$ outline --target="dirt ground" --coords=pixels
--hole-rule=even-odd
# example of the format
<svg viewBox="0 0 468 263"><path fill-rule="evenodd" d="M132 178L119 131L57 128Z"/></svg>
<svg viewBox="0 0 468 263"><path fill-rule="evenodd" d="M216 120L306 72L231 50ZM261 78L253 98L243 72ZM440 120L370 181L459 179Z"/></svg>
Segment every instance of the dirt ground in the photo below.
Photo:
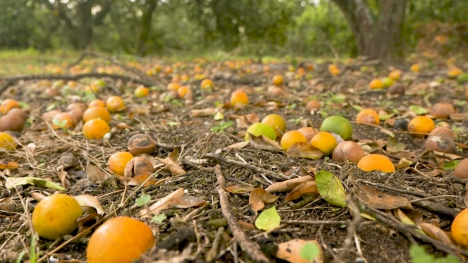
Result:
<svg viewBox="0 0 468 263"><path fill-rule="evenodd" d="M388 70L376 66L377 72L361 72L356 66L340 65L342 73L333 77L327 70L327 64L320 65L300 78L287 70L287 65L273 64L266 73L259 64L247 64L236 70L209 62L203 65L205 75L211 77L216 85L213 91L200 91L198 80L187 83L194 91L192 105L181 99L165 97L166 87L173 75L162 73L147 77L159 85L148 98L134 98L133 91L137 85L104 76L105 88L87 99L81 90L89 79L80 79L78 89L61 87L57 96L49 96L45 91L56 82L36 79L15 82L0 96L23 102L30 120L24 130L17 134L18 148L15 152L0 151L0 160L18 162L19 169L1 170L0 223L0 262L15 262L22 251L28 251L22 259L27 261L32 237L28 221L37 203L35 194L52 195L56 190L28 185L18 186L17 190L5 188L5 178L30 176L49 180L64 185L58 174L64 174L68 185L65 194L96 196L107 215L116 216L126 215L145 221L155 233L156 245L139 262L204 262L220 227L225 227L214 262L255 262L233 239L233 231L222 214L215 166L219 165L228 186L244 183L262 189L281 180L252 167L261 168L285 176L298 177L296 170L325 170L337 176L345 187L347 195L355 198L361 185L371 186L388 195L407 197L424 222L434 224L447 233L455 215L467 206L464 201L466 182L455 177L452 170L442 170L439 166L452 160L467 157L466 150L461 150L448 157L424 152L424 147L414 143L407 131L388 126L382 121L378 127L354 123L358 111L353 106L376 109L392 115L390 119L405 116L410 119L415 114L408 109L413 104L429 110L437 102L452 102L460 113L466 112L464 87L449 79L437 86L429 84L446 75L442 68L415 74L404 68L402 84L406 87L406 95L388 98L385 90L370 91L367 84L377 76L386 76ZM323 261L366 262L410 262L410 245L416 242L428 252L438 257L457 252L451 244L447 248L420 238L411 227L405 227L392 211L380 209L374 216L375 221L363 218L356 224L350 244L346 244L348 230L354 217L349 208L334 206L324 199L305 196L292 202L285 202L286 193L274 193L280 198L265 207L275 206L282 220L281 226L271 231L242 228L251 241L258 243L271 262L286 262L274 256L278 244L294 239L317 240L323 251ZM257 149L249 145L238 150L226 147L244 141L245 128L238 128L239 116L255 113L261 118L272 113L280 114L287 122L287 130L295 130L307 124L319 128L325 116L340 114L352 122L353 132L352 140L364 145L367 152L385 154L396 164L404 157L413 163L392 173L363 172L353 163L336 162L328 158L316 160L289 157L286 153ZM161 183L144 187L127 186L113 176L102 182L91 181L86 173L88 165L96 165L111 175L106 163L112 153L127 150L127 142L134 134L147 134L157 142L157 150L151 156L165 159L174 149L179 151L178 165L187 173L176 176L161 172L156 178ZM64 111L69 103L80 100L86 103L93 98L105 99L112 95L123 96L127 106L124 111L112 116L110 140L87 140L82 135L82 122L68 134L60 130L53 131L40 116L52 108ZM41 262L86 262L86 246L92 231L79 238L73 238L78 231L52 242L40 238L37 245ZM134 200L143 194L151 196L150 206L179 188L185 189L185 194L202 199L204 203L196 207L181 208L171 207L162 211L167 217L162 223L155 223L149 218L141 218ZM229 101L232 90L243 88L249 96L249 105L242 109L219 107L226 120L234 122L221 133L209 131L221 123L212 116L192 117L192 110L212 108ZM257 215L249 206L249 193L237 194L228 193L229 209L235 219L254 227ZM456 120L436 120L436 125L445 122L457 131L459 148L467 143L466 119ZM268 91L274 73L284 74L283 93L274 95ZM390 152L386 145L389 135L387 131L393 132L397 141L404 143L406 149ZM321 109L312 114L305 109L306 102L312 98L321 101ZM72 165L64 164L65 154L71 154L75 159ZM96 223L99 217L94 217L85 223L82 230ZM179 73L191 74L193 63L189 63L186 70L180 69ZM374 213L359 201L361 212L369 214ZM54 250L72 238L71 243Z"/></svg>

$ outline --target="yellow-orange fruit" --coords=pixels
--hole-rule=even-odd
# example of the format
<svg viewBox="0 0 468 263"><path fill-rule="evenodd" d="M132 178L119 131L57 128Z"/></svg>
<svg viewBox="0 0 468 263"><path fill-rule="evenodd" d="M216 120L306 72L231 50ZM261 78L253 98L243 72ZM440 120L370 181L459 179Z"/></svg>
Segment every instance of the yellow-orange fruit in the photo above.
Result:
<svg viewBox="0 0 468 263"><path fill-rule="evenodd" d="M319 132L310 141L311 145L323 152L325 156L327 156L331 154L337 145L337 142L335 138L331 133L327 132Z"/></svg>
<svg viewBox="0 0 468 263"><path fill-rule="evenodd" d="M9 134L4 132L0 132L0 148L2 148L8 150L12 150L16 149L16 142L13 137Z"/></svg>
<svg viewBox="0 0 468 263"><path fill-rule="evenodd" d="M230 102L233 107L237 104L248 104L249 101L248 98L247 94L244 91L240 90L235 90L231 95L231 97Z"/></svg>
<svg viewBox="0 0 468 263"><path fill-rule="evenodd" d="M89 103L88 108L97 107L101 107L105 108L106 106L104 101L100 100L93 100L93 101Z"/></svg>
<svg viewBox="0 0 468 263"><path fill-rule="evenodd" d="M414 72L420 72L420 68L418 64L413 64L410 68L411 71Z"/></svg>
<svg viewBox="0 0 468 263"><path fill-rule="evenodd" d="M454 239L456 243L462 246L467 247L468 245L468 208L467 208L458 213L453 222L452 221L451 230L452 238Z"/></svg>
<svg viewBox="0 0 468 263"><path fill-rule="evenodd" d="M123 176L126 164L134 157L131 153L127 152L118 152L111 155L108 161L108 167L110 171L111 171L117 175Z"/></svg>
<svg viewBox="0 0 468 263"><path fill-rule="evenodd" d="M108 124L104 120L100 119L93 119L91 120L86 122L83 126L83 135L88 139L101 139L105 136L104 135L110 132L110 128Z"/></svg>
<svg viewBox="0 0 468 263"><path fill-rule="evenodd" d="M33 227L35 231L40 237L52 240L71 233L78 227L76 220L82 215L82 211L78 202L71 196L64 194L58 194L56 195L48 196L39 202L33 211L32 220Z"/></svg>
<svg viewBox="0 0 468 263"><path fill-rule="evenodd" d="M151 228L141 221L123 216L110 219L103 224L94 232L89 241L87 248L87 257L88 263L112 263L116 262L125 263L131 263L138 259L154 245L154 239Z"/></svg>
<svg viewBox="0 0 468 263"><path fill-rule="evenodd" d="M75 121L73 117L68 113L60 113L56 115L55 115L52 121L52 125L54 129L67 128L71 129L75 127Z"/></svg>
<svg viewBox="0 0 468 263"><path fill-rule="evenodd" d="M352 162L357 163L365 156L365 153L361 146L355 142L351 141L343 141L339 143L338 144L332 154L332 160L337 161L348 161Z"/></svg>
<svg viewBox="0 0 468 263"><path fill-rule="evenodd" d="M93 108L88 108L83 114L83 120L85 123L91 120L96 119L100 119L106 122L106 123L110 123L111 119L111 116L109 112L106 108L100 107L91 107Z"/></svg>
<svg viewBox="0 0 468 263"><path fill-rule="evenodd" d="M433 120L426 116L416 116L410 121L408 125L408 129L410 132L417 133L424 133L428 134L429 133L433 130L435 129L435 124ZM426 136L423 134L413 134L413 136L420 137Z"/></svg>
<svg viewBox="0 0 468 263"><path fill-rule="evenodd" d="M307 142L310 142L311 140L319 131L312 127L304 127L297 130L297 131L303 134L306 139Z"/></svg>
<svg viewBox="0 0 468 263"><path fill-rule="evenodd" d="M307 142L305 136L300 132L293 130L294 131L289 131L284 134L281 139L280 143L281 147L285 150L288 150L291 145L298 142Z"/></svg>
<svg viewBox="0 0 468 263"><path fill-rule="evenodd" d="M380 171L388 173L391 173L395 171L395 168L393 164L388 157L378 154L372 154L362 157L357 165L361 170L366 171Z"/></svg>
<svg viewBox="0 0 468 263"><path fill-rule="evenodd" d="M431 114L434 118L439 119L445 119L449 118L450 114L452 114L456 112L455 108L451 103L447 103L442 102L438 103L437 103L432 107Z"/></svg>
<svg viewBox="0 0 468 263"><path fill-rule="evenodd" d="M280 138L285 132L286 130L286 122L283 117L277 114L271 114L266 116L262 119L262 123L266 124L272 127L274 130L276 134L276 137Z"/></svg>
<svg viewBox="0 0 468 263"><path fill-rule="evenodd" d="M172 82L168 84L167 89L170 91L176 91L177 93L178 88L179 90L180 84L176 82Z"/></svg>
<svg viewBox="0 0 468 263"><path fill-rule="evenodd" d="M394 70L389 73L389 78L390 78L396 81L400 79L402 72L401 70Z"/></svg>
<svg viewBox="0 0 468 263"><path fill-rule="evenodd" d="M178 90L177 91L178 94L180 98L184 98L187 93L188 93L189 89L187 86L180 86Z"/></svg>
<svg viewBox="0 0 468 263"><path fill-rule="evenodd" d="M7 112L14 108L20 108L20 107L19 103L15 100L11 99L4 99L0 105L0 114L4 114L3 115L7 114Z"/></svg>
<svg viewBox="0 0 468 263"><path fill-rule="evenodd" d="M284 76L278 75L274 75L272 79L273 84L277 86L281 86L282 85L284 80L283 77Z"/></svg>
<svg viewBox="0 0 468 263"><path fill-rule="evenodd" d="M384 87L384 86L383 82L379 79L374 79L370 82L369 86L371 90L383 89Z"/></svg>
<svg viewBox="0 0 468 263"><path fill-rule="evenodd" d="M118 96L112 96L108 98L106 102L106 106L110 113L111 112L118 112L122 111L125 107L125 104L122 98Z"/></svg>
<svg viewBox="0 0 468 263"><path fill-rule="evenodd" d="M136 89L135 90L134 95L139 98L146 97L149 95L149 89L145 87L141 86Z"/></svg>
<svg viewBox="0 0 468 263"><path fill-rule="evenodd" d="M201 82L200 86L202 90L208 90L213 89L214 85L211 79L205 79Z"/></svg>
<svg viewBox="0 0 468 263"><path fill-rule="evenodd" d="M380 121L379 116L373 109L364 109L359 112L356 118L356 123L371 124L375 125L379 125Z"/></svg>

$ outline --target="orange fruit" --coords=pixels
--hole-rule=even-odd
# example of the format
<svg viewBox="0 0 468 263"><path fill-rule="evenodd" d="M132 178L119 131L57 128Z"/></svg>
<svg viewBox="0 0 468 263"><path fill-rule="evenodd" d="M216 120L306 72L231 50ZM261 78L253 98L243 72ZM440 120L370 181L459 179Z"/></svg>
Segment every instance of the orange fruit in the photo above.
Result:
<svg viewBox="0 0 468 263"><path fill-rule="evenodd" d="M188 93L189 89L187 86L180 86L178 90L177 89L178 95L182 98L184 98L187 93Z"/></svg>
<svg viewBox="0 0 468 263"><path fill-rule="evenodd" d="M64 194L58 194L56 195L49 196L40 201L34 209L32 217L32 222L34 230L40 237L52 240L71 233L78 227L76 220L82 215L82 211L78 202L71 196Z"/></svg>
<svg viewBox="0 0 468 263"><path fill-rule="evenodd" d="M93 100L93 101L89 103L88 108L97 107L101 107L105 108L106 106L104 101L100 100Z"/></svg>
<svg viewBox="0 0 468 263"><path fill-rule="evenodd" d="M68 113L59 113L55 115L52 121L52 125L54 129L67 128L71 129L75 127L75 119Z"/></svg>
<svg viewBox="0 0 468 263"><path fill-rule="evenodd" d="M434 128L435 130L435 124L433 120L426 116L416 116L410 121L408 125L408 129L410 132L419 133L430 133ZM425 136L422 134L414 134L413 136L421 137Z"/></svg>
<svg viewBox="0 0 468 263"><path fill-rule="evenodd" d="M15 150L16 148L16 142L13 137L9 134L4 132L0 132L0 148L2 148L8 150Z"/></svg>
<svg viewBox="0 0 468 263"><path fill-rule="evenodd" d="M136 97L140 98L145 97L147 97L149 94L149 89L143 86L141 86L137 88L134 93Z"/></svg>
<svg viewBox="0 0 468 263"><path fill-rule="evenodd" d="M452 238L454 239L457 244L464 246L468 246L468 208L467 208L458 213L453 222L452 221L451 230Z"/></svg>
<svg viewBox="0 0 468 263"><path fill-rule="evenodd" d="M234 107L237 103L242 104L248 104L249 101L248 98L247 94L244 91L240 90L236 90L231 94L231 98L230 101L232 106Z"/></svg>
<svg viewBox="0 0 468 263"><path fill-rule="evenodd" d="M274 75L272 79L273 84L277 86L281 86L282 85L284 80L283 77L284 76L278 75Z"/></svg>
<svg viewBox="0 0 468 263"><path fill-rule="evenodd" d="M272 127L274 130L276 134L276 137L280 137L285 133L286 129L286 123L283 117L277 114L271 114L266 116L262 119L262 123L266 124Z"/></svg>
<svg viewBox="0 0 468 263"><path fill-rule="evenodd" d="M420 68L418 64L413 64L410 68L411 71L414 72L420 72Z"/></svg>
<svg viewBox="0 0 468 263"><path fill-rule="evenodd" d="M213 89L214 85L211 79L205 79L201 82L200 86L202 90L208 90Z"/></svg>
<svg viewBox="0 0 468 263"><path fill-rule="evenodd" d="M11 99L4 99L0 105L0 113L4 115L13 108L20 108L20 107L19 103L15 100Z"/></svg>
<svg viewBox="0 0 468 263"><path fill-rule="evenodd" d="M449 70L448 75L448 77L453 78L454 78L463 73L463 71L461 69L457 68L451 68L453 69Z"/></svg>
<svg viewBox="0 0 468 263"><path fill-rule="evenodd" d="M92 234L87 247L87 259L89 263L112 263L114 262L129 263L133 262L139 258L154 245L154 238L151 228L143 222L126 216L122 216L120 217L112 218L103 224Z"/></svg>
<svg viewBox="0 0 468 263"><path fill-rule="evenodd" d="M184 84L185 83L189 82L190 78L188 75L183 75L181 76L181 80Z"/></svg>
<svg viewBox="0 0 468 263"><path fill-rule="evenodd" d="M178 88L179 90L180 84L176 82L172 82L168 84L167 89L170 91L176 91L177 93Z"/></svg>
<svg viewBox="0 0 468 263"><path fill-rule="evenodd" d="M388 173L391 173L395 171L395 168L393 164L388 157L378 154L371 154L361 158L357 165L360 169L367 172L368 171L380 171Z"/></svg>
<svg viewBox="0 0 468 263"><path fill-rule="evenodd" d="M340 70L339 69L335 64L330 64L332 65L329 65L328 69L331 74L335 76L339 75L340 74Z"/></svg>
<svg viewBox="0 0 468 263"><path fill-rule="evenodd" d="M105 136L104 135L110 132L110 127L109 127L107 122L101 119L93 119L91 120L86 122L83 126L83 135L88 139L101 139Z"/></svg>
<svg viewBox="0 0 468 263"><path fill-rule="evenodd" d="M383 89L384 87L384 86L383 82L379 79L374 79L370 82L369 86L371 90Z"/></svg>
<svg viewBox="0 0 468 263"><path fill-rule="evenodd" d="M401 70L394 70L390 72L388 77L396 81L400 79L402 72Z"/></svg>
<svg viewBox="0 0 468 263"><path fill-rule="evenodd" d="M339 143L338 144L332 154L332 160L337 161L348 161L358 163L365 155L365 153L361 146L355 142L351 141L343 141Z"/></svg>
<svg viewBox="0 0 468 263"><path fill-rule="evenodd" d="M125 107L125 104L122 98L118 96L112 96L108 98L106 102L106 106L110 113L111 112L118 112L122 111Z"/></svg>
<svg viewBox="0 0 468 263"><path fill-rule="evenodd" d="M363 109L365 110L361 110L356 117L356 123L361 123L368 124L379 125L380 121L379 119L379 115L372 109Z"/></svg>
<svg viewBox="0 0 468 263"><path fill-rule="evenodd" d="M110 123L111 119L111 116L109 112L106 108L102 107L91 107L93 108L88 108L83 114L83 120L85 123L91 120L96 119L100 119L106 122L106 123Z"/></svg>
<svg viewBox="0 0 468 263"><path fill-rule="evenodd" d="M325 156L327 156L331 154L337 145L337 142L335 138L331 133L327 132L319 132L310 141L311 145L323 152Z"/></svg>
<svg viewBox="0 0 468 263"><path fill-rule="evenodd" d="M127 152L118 152L111 155L108 161L108 167L110 171L111 171L117 175L123 176L126 164L134 157L131 153Z"/></svg>
<svg viewBox="0 0 468 263"><path fill-rule="evenodd" d="M281 139L280 143L281 147L285 150L288 150L291 145L298 142L307 142L305 137L301 132L293 130L294 131L289 131L284 134Z"/></svg>

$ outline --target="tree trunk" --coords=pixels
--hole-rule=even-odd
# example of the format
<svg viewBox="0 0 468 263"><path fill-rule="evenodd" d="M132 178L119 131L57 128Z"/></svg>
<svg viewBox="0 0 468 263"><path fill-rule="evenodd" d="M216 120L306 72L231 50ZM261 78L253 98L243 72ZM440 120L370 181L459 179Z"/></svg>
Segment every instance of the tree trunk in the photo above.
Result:
<svg viewBox="0 0 468 263"><path fill-rule="evenodd" d="M141 22L141 31L138 40L136 54L141 56L146 54L146 44L148 40L149 34L150 36L152 18L154 11L156 8L158 0L147 0L145 3L145 7Z"/></svg>
<svg viewBox="0 0 468 263"><path fill-rule="evenodd" d="M408 0L383 0L379 1L379 10L378 17L373 16L370 9L365 0L332 0L340 9L353 33L357 44L359 54L372 59L378 59L384 61L396 61L403 58L403 54L404 42L402 36L402 28L405 16L406 7Z"/></svg>

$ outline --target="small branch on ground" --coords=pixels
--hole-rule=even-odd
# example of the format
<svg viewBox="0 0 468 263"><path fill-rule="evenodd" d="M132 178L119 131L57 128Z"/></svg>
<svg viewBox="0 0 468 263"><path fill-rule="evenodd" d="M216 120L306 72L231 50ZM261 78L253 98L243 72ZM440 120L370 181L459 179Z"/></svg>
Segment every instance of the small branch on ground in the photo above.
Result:
<svg viewBox="0 0 468 263"><path fill-rule="evenodd" d="M255 262L270 262L270 260L261 252L260 247L257 243L251 241L243 231L238 222L232 213L230 208L231 206L228 199L228 195L225 189L225 179L221 169L221 167L218 163L215 168L215 172L219 185L217 188L220 200L221 211L223 215L226 219L229 227L234 237L238 242L243 251Z"/></svg>

